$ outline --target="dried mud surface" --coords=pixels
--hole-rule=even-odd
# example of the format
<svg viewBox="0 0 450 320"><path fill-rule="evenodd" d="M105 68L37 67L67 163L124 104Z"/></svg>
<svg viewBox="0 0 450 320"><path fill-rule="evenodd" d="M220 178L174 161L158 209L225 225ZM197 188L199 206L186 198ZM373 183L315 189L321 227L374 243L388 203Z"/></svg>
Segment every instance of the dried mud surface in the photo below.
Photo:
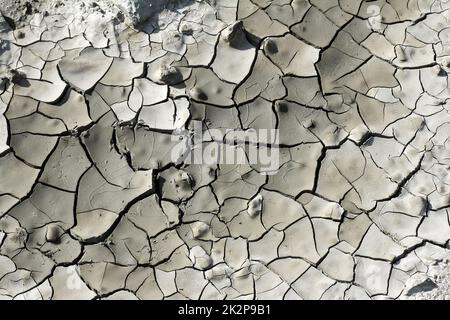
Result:
<svg viewBox="0 0 450 320"><path fill-rule="evenodd" d="M450 299L450 174L450 92L447 74L450 70L450 0L272 0L150 1L39 1L1 0L0 36L0 299ZM223 128L279 130L279 166L274 174L266 175L256 164L190 164L172 159L173 133L189 130L200 120L204 135Z"/></svg>

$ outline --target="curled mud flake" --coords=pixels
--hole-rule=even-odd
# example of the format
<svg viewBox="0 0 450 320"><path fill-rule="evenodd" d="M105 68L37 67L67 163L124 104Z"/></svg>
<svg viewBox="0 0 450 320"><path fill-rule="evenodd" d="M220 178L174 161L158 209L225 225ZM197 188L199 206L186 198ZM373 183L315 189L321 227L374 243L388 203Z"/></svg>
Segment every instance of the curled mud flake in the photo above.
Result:
<svg viewBox="0 0 450 320"><path fill-rule="evenodd" d="M450 299L449 244L450 162L450 102L447 77L450 69L449 1L407 1L225 0L211 1L127 0L49 1L1 0L0 35L0 299L382 299Z"/></svg>
<svg viewBox="0 0 450 320"><path fill-rule="evenodd" d="M368 130L366 126L364 126L360 125L362 126L358 126L352 129L350 133L349 138L357 143L361 143L365 141L370 135L370 131Z"/></svg>
<svg viewBox="0 0 450 320"><path fill-rule="evenodd" d="M26 75L22 72L12 69L10 71L10 81L15 84L19 83L21 81L26 78Z"/></svg>
<svg viewBox="0 0 450 320"><path fill-rule="evenodd" d="M312 129L315 128L315 122L311 119L307 119L303 124L304 127L308 129Z"/></svg>
<svg viewBox="0 0 450 320"><path fill-rule="evenodd" d="M278 53L278 49L277 45L275 41L269 38L265 40L263 44L264 51L269 54L274 54Z"/></svg>
<svg viewBox="0 0 450 320"><path fill-rule="evenodd" d="M261 213L263 209L263 196L260 194L259 194L249 202L247 212L251 217L255 217L261 214Z"/></svg>
<svg viewBox="0 0 450 320"><path fill-rule="evenodd" d="M162 64L157 75L157 78L162 82L168 84L174 84L179 82L182 81L182 76L180 72L177 67L168 65L166 64Z"/></svg>
<svg viewBox="0 0 450 320"><path fill-rule="evenodd" d="M397 50L397 59L402 62L404 62L408 61L408 57L405 50L402 46L398 46L396 52Z"/></svg>
<svg viewBox="0 0 450 320"><path fill-rule="evenodd" d="M210 226L207 224L203 222L196 222L191 226L193 235L194 238L200 238L206 234L210 229Z"/></svg>
<svg viewBox="0 0 450 320"><path fill-rule="evenodd" d="M225 29L223 30L221 35L222 39L226 42L231 46L237 46L242 41L244 41L245 37L244 30L244 26L242 21L236 21L236 22L229 26Z"/></svg>
<svg viewBox="0 0 450 320"><path fill-rule="evenodd" d="M24 39L26 35L25 32L21 31L18 31L16 35L18 39Z"/></svg>
<svg viewBox="0 0 450 320"><path fill-rule="evenodd" d="M281 113L287 113L289 110L289 106L287 102L283 101L276 101L275 103L275 107L276 111L277 111Z"/></svg>
<svg viewBox="0 0 450 320"><path fill-rule="evenodd" d="M406 286L404 293L407 296L411 296L418 293L431 291L438 288L438 285L431 279L428 276L424 274L416 274L411 278L407 281Z"/></svg>
<svg viewBox="0 0 450 320"><path fill-rule="evenodd" d="M209 268L212 264L212 259L206 252L203 248L199 246L194 246L190 251L189 256L190 260L194 263L194 267L199 269L201 270L205 270Z"/></svg>
<svg viewBox="0 0 450 320"><path fill-rule="evenodd" d="M54 243L58 243L60 240L61 235L62 237L63 231L58 225L54 224L51 224L47 226L46 235L46 240L49 242Z"/></svg>
<svg viewBox="0 0 450 320"><path fill-rule="evenodd" d="M28 235L27 231L23 228L19 228L21 227L15 229L11 236L12 241L17 242L15 243L21 244L25 243L26 240Z"/></svg>

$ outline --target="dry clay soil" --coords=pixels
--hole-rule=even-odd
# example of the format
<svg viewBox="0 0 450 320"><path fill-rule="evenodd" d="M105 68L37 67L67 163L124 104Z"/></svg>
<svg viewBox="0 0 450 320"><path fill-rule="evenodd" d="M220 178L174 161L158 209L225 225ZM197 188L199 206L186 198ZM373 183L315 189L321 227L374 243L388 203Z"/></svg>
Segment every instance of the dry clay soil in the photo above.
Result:
<svg viewBox="0 0 450 320"><path fill-rule="evenodd" d="M450 70L450 0L277 0L145 1L34 1L0 0L0 299L450 299L450 214L450 92L447 74ZM200 123L206 145L218 129L254 130L279 130L278 143L257 144L257 148L271 148L279 152L279 165L269 175L256 163L197 165L173 158L174 133L191 132L195 123Z"/></svg>

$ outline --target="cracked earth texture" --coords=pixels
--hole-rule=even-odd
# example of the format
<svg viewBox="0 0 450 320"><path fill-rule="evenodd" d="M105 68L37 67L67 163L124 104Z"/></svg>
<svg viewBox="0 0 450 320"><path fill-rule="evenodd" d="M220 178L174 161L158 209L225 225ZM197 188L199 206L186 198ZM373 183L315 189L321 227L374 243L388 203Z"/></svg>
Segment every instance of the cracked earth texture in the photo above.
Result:
<svg viewBox="0 0 450 320"><path fill-rule="evenodd" d="M80 2L2 0L0 26L0 298L3 299L450 299L450 216L450 94L448 76L450 69L450 1L438 0L245 0L169 1L148 11L150 1ZM218 128L279 129L280 164L277 173L268 176L251 164L226 164L210 165L174 163L170 155L172 149L171 132L192 127L193 121L202 121L204 131Z"/></svg>

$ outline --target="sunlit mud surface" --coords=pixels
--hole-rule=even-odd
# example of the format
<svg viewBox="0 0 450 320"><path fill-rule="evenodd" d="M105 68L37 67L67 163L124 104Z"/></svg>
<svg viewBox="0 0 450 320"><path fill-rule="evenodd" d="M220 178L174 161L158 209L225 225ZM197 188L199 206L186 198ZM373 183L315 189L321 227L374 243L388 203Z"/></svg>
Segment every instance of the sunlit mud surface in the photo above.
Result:
<svg viewBox="0 0 450 320"><path fill-rule="evenodd" d="M450 0L272 0L148 1L44 1L0 0L0 299L450 299L450 174L450 92L448 78L450 67ZM201 139L195 149L221 141L228 150L241 150L245 160L225 163L193 162L174 151L200 127ZM246 142L241 149L232 132L276 132L276 138ZM264 164L251 161L250 149L273 151L276 157Z"/></svg>

